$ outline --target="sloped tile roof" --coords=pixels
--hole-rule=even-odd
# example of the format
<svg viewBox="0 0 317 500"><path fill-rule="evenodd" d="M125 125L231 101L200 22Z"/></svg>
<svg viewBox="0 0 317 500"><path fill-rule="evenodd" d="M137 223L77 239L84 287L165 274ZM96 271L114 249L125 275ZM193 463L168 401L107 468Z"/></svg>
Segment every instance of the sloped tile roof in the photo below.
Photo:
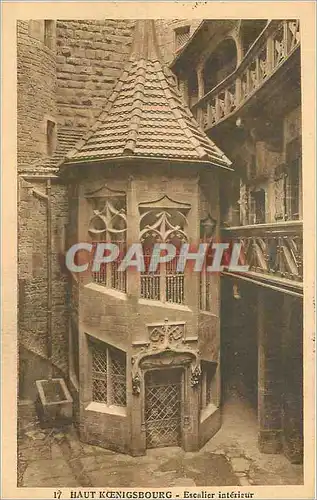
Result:
<svg viewBox="0 0 317 500"><path fill-rule="evenodd" d="M136 34L130 58L109 99L96 122L66 157L64 165L95 161L104 161L108 159L134 157L139 158L156 158L192 162L201 162L230 169L231 162L200 128L189 109L185 104L178 89L175 77L171 71L161 63L156 43L153 21L141 21L141 26L136 27Z"/></svg>
<svg viewBox="0 0 317 500"><path fill-rule="evenodd" d="M53 155L44 159L38 160L30 164L22 165L19 169L19 173L23 174L24 173L51 173L58 172L59 169L58 166L65 157L68 151L73 148L77 144L85 132L81 129L63 128L58 128L57 139L57 145L56 150Z"/></svg>

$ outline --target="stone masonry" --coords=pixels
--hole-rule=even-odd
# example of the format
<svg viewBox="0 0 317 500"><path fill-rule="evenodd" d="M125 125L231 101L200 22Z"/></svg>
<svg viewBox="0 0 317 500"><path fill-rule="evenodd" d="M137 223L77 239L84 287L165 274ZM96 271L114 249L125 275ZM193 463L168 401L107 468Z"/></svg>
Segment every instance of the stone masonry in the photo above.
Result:
<svg viewBox="0 0 317 500"><path fill-rule="evenodd" d="M18 163L21 172L19 191L19 318L20 360L20 397L33 399L35 395L34 380L47 377L48 272L47 265L47 223L48 219L46 177L54 175L58 162L74 144L101 110L101 97L106 98L120 74L131 43L134 21L113 21L109 20L91 21L54 21L48 45L46 38L46 21L42 20L18 21L17 28L18 54ZM52 358L54 374L68 376L68 348L67 277L61 264L60 255L64 244L65 227L68 223L68 203L65 187L56 181L52 181L51 192L51 218L52 222L51 257L52 269L51 286L52 308ZM52 157L48 155L46 130L47 119L56 124L57 143Z"/></svg>
<svg viewBox="0 0 317 500"><path fill-rule="evenodd" d="M57 21L56 33L57 39L57 75L58 87L57 92L58 122L60 126L85 129L100 112L102 106L112 89L120 74L131 45L134 21L118 20L74 20L70 21Z"/></svg>
<svg viewBox="0 0 317 500"><path fill-rule="evenodd" d="M130 51L135 20L22 20L17 23L18 66L17 71L18 97L18 165L20 169L19 204L19 311L20 365L20 398L35 398L34 380L45 377L47 373L47 341L46 337L48 316L47 307L48 288L47 279L47 223L46 176L54 176L58 164L99 114L121 73L125 61ZM69 370L68 349L67 277L61 265L60 254L64 241L65 229L69 221L66 189L55 180L51 187L52 245L52 280L51 284L52 306L52 362L57 375L67 376ZM171 20L157 22L158 43L166 62L171 60L175 46L175 27L191 25L191 34L200 21ZM47 154L47 120L55 124L56 143L52 157ZM47 25L50 29L48 40Z"/></svg>

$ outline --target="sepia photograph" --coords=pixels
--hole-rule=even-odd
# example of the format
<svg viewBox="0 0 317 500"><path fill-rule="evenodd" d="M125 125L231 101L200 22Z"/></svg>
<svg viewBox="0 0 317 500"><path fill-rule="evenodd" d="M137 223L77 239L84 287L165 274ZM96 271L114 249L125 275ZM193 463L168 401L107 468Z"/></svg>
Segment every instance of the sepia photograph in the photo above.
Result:
<svg viewBox="0 0 317 500"><path fill-rule="evenodd" d="M273 498L254 493L254 487L303 486L307 441L314 441L314 434L304 436L304 415L314 421L314 410L304 413L305 373L305 346L314 327L304 336L305 287L303 234L305 195L310 190L313 211L314 181L303 181L305 171L315 169L303 156L303 89L301 42L304 25L299 16L267 17L253 15L239 19L229 14L214 18L210 7L207 15L182 16L181 8L170 17L133 15L133 1L128 14L117 17L87 15L60 16L56 5L54 18L16 16L15 27L16 61L16 155L17 265L16 358L17 362L16 441L10 441L16 455L16 487L24 499L29 488L48 488L50 498Z"/></svg>

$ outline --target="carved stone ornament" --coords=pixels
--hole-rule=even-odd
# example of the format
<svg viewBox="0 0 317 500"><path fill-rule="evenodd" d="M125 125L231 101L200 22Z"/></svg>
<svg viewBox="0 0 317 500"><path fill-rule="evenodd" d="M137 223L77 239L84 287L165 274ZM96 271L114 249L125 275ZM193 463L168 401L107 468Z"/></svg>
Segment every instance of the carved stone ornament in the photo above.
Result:
<svg viewBox="0 0 317 500"><path fill-rule="evenodd" d="M140 386L141 386L140 376L137 372L134 377L132 379L132 391L133 395L139 395L141 390Z"/></svg>
<svg viewBox="0 0 317 500"><path fill-rule="evenodd" d="M188 415L185 415L183 419L183 427L185 428L189 428L190 426L190 419Z"/></svg>
<svg viewBox="0 0 317 500"><path fill-rule="evenodd" d="M195 388L200 384L201 376L201 370L199 366L195 366L192 370L191 377L191 387Z"/></svg>
<svg viewBox="0 0 317 500"><path fill-rule="evenodd" d="M160 349L160 350L179 344L180 341L184 342L184 324L169 324L167 320L163 324L149 328L149 334L150 346L154 349Z"/></svg>
<svg viewBox="0 0 317 500"><path fill-rule="evenodd" d="M100 235L105 236L108 232L111 235L123 235L127 230L126 207L126 197L124 192L112 190L105 185L96 190L86 193L85 197L93 207L93 215L90 220L88 230L92 236Z"/></svg>
<svg viewBox="0 0 317 500"><path fill-rule="evenodd" d="M140 219L140 241L143 242L149 239L153 241L162 242L166 242L171 241L174 237L184 242L187 242L187 236L184 230L184 227L187 222L186 217L180 212L173 214L166 211L154 212L156 211L149 211L142 215Z"/></svg>
<svg viewBox="0 0 317 500"><path fill-rule="evenodd" d="M190 208L189 204L177 202L166 195L158 200L151 202L143 203L139 205L140 217L140 241L143 242L149 241L162 242L166 242L171 241L175 238L183 242L187 242L186 226L188 225L186 214Z"/></svg>
<svg viewBox="0 0 317 500"><path fill-rule="evenodd" d="M200 359L198 349L193 347L186 342L185 335L185 323L169 323L167 318L164 323L148 325L148 342L143 345L138 353L132 357L132 380L133 394L137 395L140 393L139 388L139 381L141 380L140 371L141 368L147 368L170 365L175 364L186 364L190 363L191 367L192 379L195 378L199 384L200 376Z"/></svg>

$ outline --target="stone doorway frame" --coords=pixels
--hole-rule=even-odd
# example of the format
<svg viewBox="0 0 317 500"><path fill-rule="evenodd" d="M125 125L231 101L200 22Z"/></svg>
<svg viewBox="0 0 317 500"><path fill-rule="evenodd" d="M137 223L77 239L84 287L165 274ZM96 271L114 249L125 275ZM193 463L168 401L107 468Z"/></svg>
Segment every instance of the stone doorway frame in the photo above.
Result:
<svg viewBox="0 0 317 500"><path fill-rule="evenodd" d="M134 354L131 355L132 376L131 437L131 451L134 456L146 454L146 438L144 414L145 382L145 374L146 370L170 366L182 368L184 372L184 409L182 425L183 427L182 446L184 450L191 451L197 450L199 446L199 396L201 376L200 357L197 343L198 339L186 338L185 329L185 322L170 322L167 318L161 322L146 324L147 335L144 340L133 343Z"/></svg>
<svg viewBox="0 0 317 500"><path fill-rule="evenodd" d="M133 365L133 369L132 373L133 377L132 383L133 389L132 412L132 455L144 455L147 449L146 444L145 401L145 374L149 371L160 369L169 368L181 369L183 372L183 399L181 421L182 430L181 443L181 447L186 451L196 451L199 447L199 407L200 377L200 362L197 353L185 347L179 350L166 349L162 351L148 353L144 352Z"/></svg>

